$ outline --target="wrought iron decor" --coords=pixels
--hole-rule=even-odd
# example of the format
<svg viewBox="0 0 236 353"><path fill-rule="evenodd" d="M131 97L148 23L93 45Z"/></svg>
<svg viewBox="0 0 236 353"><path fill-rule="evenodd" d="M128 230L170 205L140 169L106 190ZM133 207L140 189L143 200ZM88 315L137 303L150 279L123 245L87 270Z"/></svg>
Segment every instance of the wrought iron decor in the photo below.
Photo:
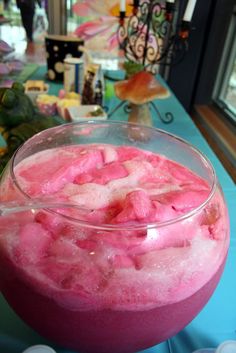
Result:
<svg viewBox="0 0 236 353"><path fill-rule="evenodd" d="M140 64L147 70L154 74L159 73L162 66L172 66L180 62L184 57L188 49L189 35L191 28L191 23L192 17L197 0L188 0L183 17L182 19L178 12L180 0L133 0L132 9L132 15L126 18L125 4L125 0L121 0L119 23L117 34L119 44L124 53L125 58L129 61ZM161 114L155 104L151 101L150 106L155 112L157 117L164 123L168 124L172 122L174 118L173 114L169 112ZM129 104L125 101L121 102L110 112L109 117L113 115L117 110L123 107L126 112L130 109Z"/></svg>
<svg viewBox="0 0 236 353"><path fill-rule="evenodd" d="M133 15L126 19L125 11L120 11L119 25L117 34L121 50L122 49L127 60L142 64L148 70L155 74L158 72L161 65L174 65L182 60L188 48L188 36L190 28L190 22L183 20L178 22L177 18L178 2L171 0L164 2L156 0L133 0Z"/></svg>

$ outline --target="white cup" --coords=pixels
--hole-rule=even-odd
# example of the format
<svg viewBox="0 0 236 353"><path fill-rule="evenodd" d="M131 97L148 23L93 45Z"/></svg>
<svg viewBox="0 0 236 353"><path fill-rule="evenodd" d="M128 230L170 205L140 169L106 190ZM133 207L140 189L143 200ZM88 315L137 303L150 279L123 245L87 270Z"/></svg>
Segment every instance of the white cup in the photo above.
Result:
<svg viewBox="0 0 236 353"><path fill-rule="evenodd" d="M23 351L22 353L56 353L55 350L54 350L50 347L46 345L35 345L33 346L32 346Z"/></svg>
<svg viewBox="0 0 236 353"><path fill-rule="evenodd" d="M205 348L197 350L191 353L236 353L236 341L230 340L226 341L225 341L219 345L216 349L214 348Z"/></svg>

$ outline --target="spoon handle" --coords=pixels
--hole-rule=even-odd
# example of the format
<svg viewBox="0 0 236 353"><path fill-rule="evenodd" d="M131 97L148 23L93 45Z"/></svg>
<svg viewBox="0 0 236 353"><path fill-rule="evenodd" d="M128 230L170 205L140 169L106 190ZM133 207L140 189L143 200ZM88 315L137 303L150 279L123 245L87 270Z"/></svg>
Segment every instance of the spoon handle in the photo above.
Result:
<svg viewBox="0 0 236 353"><path fill-rule="evenodd" d="M60 202L56 202L44 200L27 200L22 202L10 201L0 203L0 216L5 216L11 214L30 210L39 209L56 209L71 208L75 208L79 210L84 212L84 211L88 212L93 211L74 204Z"/></svg>

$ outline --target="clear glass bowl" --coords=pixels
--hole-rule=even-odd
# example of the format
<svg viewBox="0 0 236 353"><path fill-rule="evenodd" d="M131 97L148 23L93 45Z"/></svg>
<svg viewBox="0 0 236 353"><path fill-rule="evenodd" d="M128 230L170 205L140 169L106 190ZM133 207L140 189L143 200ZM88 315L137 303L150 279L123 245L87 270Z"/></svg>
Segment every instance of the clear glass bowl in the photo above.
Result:
<svg viewBox="0 0 236 353"><path fill-rule="evenodd" d="M191 145L176 136L157 129L127 123L103 121L69 124L43 131L26 142L16 153L8 165L2 177L0 187L0 199L2 203L31 204L34 198L45 200L45 207L40 209L29 206L30 209L0 217L0 288L8 303L22 319L43 336L59 345L83 352L104 353L122 353L135 352L157 344L174 335L192 320L209 300L222 274L229 245L229 225L226 205L214 170L207 158ZM117 206L109 207L109 216L101 208L101 200L110 199L107 184L116 193L121 191L124 180L128 180L121 192L128 194L130 184L139 193L145 180L150 194L153 187L157 195L150 203L159 205L160 221L153 221L142 219L117 223L107 221ZM92 144L101 144L99 151L103 153L103 162L111 166L117 158L117 148L136 148L147 151L142 162L133 155L131 162L124 161L122 167L132 170L132 174L121 177L120 185L113 180L95 187L88 198L86 188L94 185L90 178L90 155L86 152ZM69 199L83 179L86 185L73 200L84 206L82 210L72 207L60 207L51 209L47 206L48 200L68 202L58 191L61 185L69 183L65 188ZM184 212L178 209L178 203L166 205L162 198L166 195L182 195L182 188L191 192ZM136 197L131 213L147 212L146 206ZM157 174L150 168L150 164L162 163ZM79 167L74 153L79 148L82 161ZM173 178L179 181L178 190L171 190ZM200 194L199 185L204 189L204 197L197 201ZM172 216L166 217L164 212L168 207ZM169 161L159 157L154 157L152 153L167 157ZM136 173L141 175L139 182L133 177ZM87 172L81 175L81 168L87 168ZM71 155L74 162L68 165ZM189 173L179 164L191 170ZM97 169L102 168L97 161Z"/></svg>

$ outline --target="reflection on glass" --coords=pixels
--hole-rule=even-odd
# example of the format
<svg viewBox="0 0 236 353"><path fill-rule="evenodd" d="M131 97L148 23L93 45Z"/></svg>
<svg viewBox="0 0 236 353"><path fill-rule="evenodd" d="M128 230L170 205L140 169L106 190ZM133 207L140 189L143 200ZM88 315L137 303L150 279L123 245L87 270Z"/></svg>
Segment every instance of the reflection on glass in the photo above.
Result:
<svg viewBox="0 0 236 353"><path fill-rule="evenodd" d="M233 69L230 76L227 87L225 99L225 103L233 113L235 116L235 120L236 118L236 52L235 54L235 58L233 66Z"/></svg>
<svg viewBox="0 0 236 353"><path fill-rule="evenodd" d="M236 14L235 10L232 14L232 18L229 27L228 33L226 38L225 45L222 56L219 72L216 83L215 96L216 101L227 115L236 122Z"/></svg>
<svg viewBox="0 0 236 353"><path fill-rule="evenodd" d="M76 0L67 0L67 30L68 34L73 33L78 26L79 25L85 20L81 17L76 16L74 12L73 11L73 5L78 1Z"/></svg>

